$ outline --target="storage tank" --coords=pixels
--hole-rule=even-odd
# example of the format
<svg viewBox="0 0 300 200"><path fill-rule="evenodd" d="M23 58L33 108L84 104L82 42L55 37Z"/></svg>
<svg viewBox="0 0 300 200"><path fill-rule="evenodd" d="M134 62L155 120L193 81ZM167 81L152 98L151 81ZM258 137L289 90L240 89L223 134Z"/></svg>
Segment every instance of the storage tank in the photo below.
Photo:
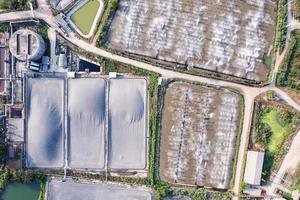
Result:
<svg viewBox="0 0 300 200"><path fill-rule="evenodd" d="M20 29L13 34L10 39L9 44L10 51L14 57L15 57L19 60L24 61L28 58L28 60L34 60L34 61L38 60L42 57L45 52L46 48L45 43L42 37L38 34L28 29Z"/></svg>

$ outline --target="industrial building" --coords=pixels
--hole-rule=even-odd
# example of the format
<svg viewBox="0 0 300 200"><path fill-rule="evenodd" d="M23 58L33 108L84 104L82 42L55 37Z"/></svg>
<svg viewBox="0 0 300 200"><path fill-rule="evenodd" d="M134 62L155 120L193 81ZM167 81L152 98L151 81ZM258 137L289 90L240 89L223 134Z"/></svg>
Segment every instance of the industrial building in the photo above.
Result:
<svg viewBox="0 0 300 200"><path fill-rule="evenodd" d="M244 182L251 185L260 185L262 172L264 160L264 152L248 151L247 154L247 158L245 171L244 178Z"/></svg>
<svg viewBox="0 0 300 200"><path fill-rule="evenodd" d="M17 31L11 36L9 43L9 47L10 51L14 57L21 61L33 60L34 61L38 60L42 57L45 52L46 48L45 43L42 37L38 34L28 29L21 29Z"/></svg>

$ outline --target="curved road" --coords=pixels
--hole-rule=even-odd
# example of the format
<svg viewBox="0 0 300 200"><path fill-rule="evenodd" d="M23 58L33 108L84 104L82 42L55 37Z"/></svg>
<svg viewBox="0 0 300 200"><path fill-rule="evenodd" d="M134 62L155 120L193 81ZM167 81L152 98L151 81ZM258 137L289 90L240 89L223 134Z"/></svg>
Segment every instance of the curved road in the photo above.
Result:
<svg viewBox="0 0 300 200"><path fill-rule="evenodd" d="M236 196L239 192L239 187L242 175L243 167L243 161L245 157L251 124L252 114L255 97L260 94L269 90L273 90L277 92L279 96L283 99L290 105L299 111L300 111L300 106L287 94L278 88L275 87L275 79L278 68L283 59L282 55L278 57L275 68L272 84L266 87L260 88L252 87L230 82L186 74L164 69L145 63L124 57L116 55L78 39L72 35L65 38L73 44L84 50L98 55L104 57L140 68L155 72L162 75L162 77L169 78L178 78L218 86L235 88L241 92L244 96L245 105L243 127L236 171L235 181L233 191ZM28 19L37 18L46 22L48 25L59 33L63 35L63 33L55 23L55 19L46 0L38 0L38 9L34 10L33 12L29 11L16 12L0 14L0 22L14 21ZM294 21L291 22L292 29L300 27L300 25ZM233 198L237 200L237 197Z"/></svg>

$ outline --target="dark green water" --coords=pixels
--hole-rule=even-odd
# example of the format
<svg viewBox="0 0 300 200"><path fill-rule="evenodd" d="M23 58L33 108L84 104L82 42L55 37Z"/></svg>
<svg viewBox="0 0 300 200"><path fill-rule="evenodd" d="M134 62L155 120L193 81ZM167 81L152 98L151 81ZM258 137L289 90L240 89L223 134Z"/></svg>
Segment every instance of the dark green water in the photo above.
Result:
<svg viewBox="0 0 300 200"><path fill-rule="evenodd" d="M39 195L40 191L40 184L37 182L34 182L26 184L18 183L9 183L4 191L1 195L0 200L38 200Z"/></svg>

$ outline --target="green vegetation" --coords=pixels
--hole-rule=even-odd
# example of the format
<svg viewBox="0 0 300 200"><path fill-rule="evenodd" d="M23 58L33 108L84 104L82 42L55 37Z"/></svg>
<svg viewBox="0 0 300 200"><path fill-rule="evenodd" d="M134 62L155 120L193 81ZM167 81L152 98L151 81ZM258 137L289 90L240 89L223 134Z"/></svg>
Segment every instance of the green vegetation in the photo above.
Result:
<svg viewBox="0 0 300 200"><path fill-rule="evenodd" d="M275 98L276 96L276 92L272 90L268 90L267 93L268 98L271 99Z"/></svg>
<svg viewBox="0 0 300 200"><path fill-rule="evenodd" d="M48 26L47 25L43 23L39 23L37 27L37 30L40 35L45 39L48 39Z"/></svg>
<svg viewBox="0 0 300 200"><path fill-rule="evenodd" d="M287 200L293 200L292 195L291 194L286 192L282 192L282 197Z"/></svg>
<svg viewBox="0 0 300 200"><path fill-rule="evenodd" d="M99 31L100 33L98 39L97 37L97 41L96 46L98 47L102 47L104 44L106 35L109 28L109 20L116 10L118 6L119 2L119 0L112 0L108 2L107 2L105 6L105 9L103 14L102 19L99 26Z"/></svg>
<svg viewBox="0 0 300 200"><path fill-rule="evenodd" d="M288 11L287 0L278 0L277 3L277 9L278 7L277 14L277 21L276 30L275 47L276 53L278 49L279 52L282 52L285 47L287 30L287 13Z"/></svg>
<svg viewBox="0 0 300 200"><path fill-rule="evenodd" d="M223 200L228 200L232 198L232 195L228 192L216 192L206 190L208 189L201 188L197 188L195 189L179 190L175 192L176 195L180 195L187 196L191 197L193 200L206 200L210 199Z"/></svg>
<svg viewBox="0 0 300 200"><path fill-rule="evenodd" d="M233 92L235 92L240 96L241 100L240 104L241 110L239 130L239 132L236 139L235 148L234 161L232 171L233 169L230 182L229 187L232 188L234 187L234 183L236 174L237 163L239 154L239 150L243 128L244 105L244 97L239 93L233 90Z"/></svg>
<svg viewBox="0 0 300 200"><path fill-rule="evenodd" d="M48 27L44 22L40 22L37 26L37 31L43 38L46 44L46 47L50 47L50 41L48 37ZM50 48L46 48L46 50L45 55L51 56L50 55Z"/></svg>
<svg viewBox="0 0 300 200"><path fill-rule="evenodd" d="M265 155L263 171L263 180L266 181L269 177L273 168L274 168L275 164L279 162L282 158L286 151L284 147L285 142L292 136L293 128L295 124L296 124L298 120L296 114L282 108L281 109L269 107L262 110L259 114L258 119L256 124L255 139L255 143L260 145L265 151Z"/></svg>
<svg viewBox="0 0 300 200"><path fill-rule="evenodd" d="M76 25L82 33L86 35L87 34L89 33L93 24L98 10L100 6L100 4L98 0L89 0L88 2L81 7L74 13L71 15L71 19Z"/></svg>
<svg viewBox="0 0 300 200"><path fill-rule="evenodd" d="M269 67L271 67L273 63L273 55L272 54L268 56L265 56L264 59L264 64L268 66Z"/></svg>
<svg viewBox="0 0 300 200"><path fill-rule="evenodd" d="M8 23L0 23L0 32L5 32L9 31L10 28Z"/></svg>
<svg viewBox="0 0 300 200"><path fill-rule="evenodd" d="M262 123L265 124L265 129L269 129L269 131L268 132L272 133L267 137L265 137L269 140L267 144L267 149L272 153L276 152L279 147L281 147L285 137L289 134L288 131L288 127L289 123L285 121L290 119L288 118L282 118L283 114L287 112L283 111L278 112L277 110L270 110L269 112L265 113L265 114L262 118ZM287 115L291 115L289 114L287 114Z"/></svg>
<svg viewBox="0 0 300 200"><path fill-rule="evenodd" d="M300 31L293 31L291 34L291 41L284 61L279 70L277 78L277 85L287 87L298 92L300 92Z"/></svg>
<svg viewBox="0 0 300 200"><path fill-rule="evenodd" d="M0 159L1 163L3 159L4 161L6 154L6 147L5 143L1 141L0 146Z"/></svg>
<svg viewBox="0 0 300 200"><path fill-rule="evenodd" d="M243 181L242 181L239 187L239 192L241 192L249 188L249 185Z"/></svg>
<svg viewBox="0 0 300 200"><path fill-rule="evenodd" d="M29 4L29 3L34 1L31 0L0 0L0 10L9 10L7 11L16 10L28 10L30 9Z"/></svg>

